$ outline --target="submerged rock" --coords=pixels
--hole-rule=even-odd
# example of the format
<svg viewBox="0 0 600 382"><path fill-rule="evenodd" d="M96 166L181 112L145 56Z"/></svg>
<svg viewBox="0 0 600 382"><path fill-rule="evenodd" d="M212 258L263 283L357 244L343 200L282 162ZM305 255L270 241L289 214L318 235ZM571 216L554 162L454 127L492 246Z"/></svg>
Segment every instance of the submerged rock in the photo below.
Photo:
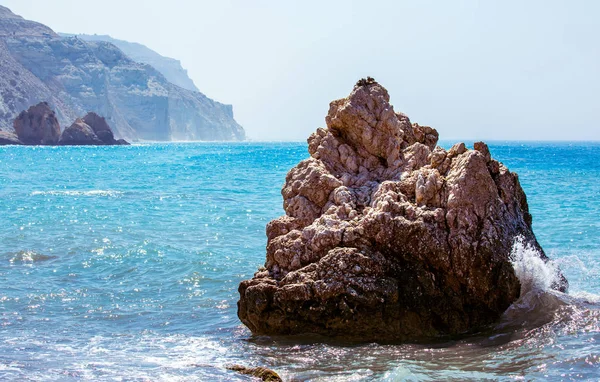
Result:
<svg viewBox="0 0 600 382"><path fill-rule="evenodd" d="M42 102L24 111L22 111L14 121L13 124L14 129L20 141L27 145L53 145L57 143L60 135L60 126L55 113L46 102Z"/></svg>
<svg viewBox="0 0 600 382"><path fill-rule="evenodd" d="M308 138L310 157L288 172L282 192L286 215L267 224L268 243L265 267L239 286L238 317L255 334L289 334L312 333L358 340L395 341L420 340L438 336L459 334L493 323L519 297L520 284L509 258L516 236L540 251L542 258L546 258L532 231L527 201L516 174L491 157L487 145L479 141L471 151L461 142L447 151L437 146L438 132L433 128L412 123L406 115L394 111L387 90L370 78L358 82L349 97L332 102L326 119L327 129L320 128ZM565 278L556 288L566 290Z"/></svg>
<svg viewBox="0 0 600 382"><path fill-rule="evenodd" d="M272 370L262 367L258 367L250 368L239 365L233 365L225 367L229 370L235 371L245 375L250 375L258 378L263 381L270 382L281 382L282 380L278 374Z"/></svg>

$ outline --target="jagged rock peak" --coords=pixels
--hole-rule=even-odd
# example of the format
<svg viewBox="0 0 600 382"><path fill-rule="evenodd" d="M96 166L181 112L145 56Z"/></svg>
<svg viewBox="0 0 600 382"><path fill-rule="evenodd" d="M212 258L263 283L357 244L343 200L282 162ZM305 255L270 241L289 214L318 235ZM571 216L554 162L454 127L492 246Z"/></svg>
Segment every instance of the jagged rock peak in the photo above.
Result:
<svg viewBox="0 0 600 382"><path fill-rule="evenodd" d="M360 79L356 84L355 86L359 87L362 86L367 86L373 84L377 84L376 80L373 78L369 76L368 77Z"/></svg>
<svg viewBox="0 0 600 382"><path fill-rule="evenodd" d="M527 201L517 176L491 157L488 147L482 142L476 143L473 151L460 142L447 151L437 145L438 135L436 129L411 122L405 114L394 112L387 90L372 79L358 81L348 97L332 102L326 119L327 128L320 128L308 138L310 156L288 172L282 192L285 215L267 224L267 250L265 267L239 286L238 317L256 334L288 334L311 333L370 341L399 341L428 339L436 336L460 334L492 323L519 297L520 285L510 261L510 254L515 238L539 250L541 258L547 259L533 234ZM567 281L559 278L556 287L565 291Z"/></svg>

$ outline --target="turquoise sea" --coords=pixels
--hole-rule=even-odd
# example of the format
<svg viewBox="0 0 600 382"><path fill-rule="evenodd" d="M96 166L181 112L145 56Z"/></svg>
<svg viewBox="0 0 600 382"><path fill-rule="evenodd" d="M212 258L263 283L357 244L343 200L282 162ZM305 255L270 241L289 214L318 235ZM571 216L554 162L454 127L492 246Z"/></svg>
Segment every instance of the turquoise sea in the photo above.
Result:
<svg viewBox="0 0 600 382"><path fill-rule="evenodd" d="M571 283L569 295L561 295L543 288L544 270L537 266L524 267L525 276L541 287L513 306L497 327L468 338L439 341L435 343L392 345L335 343L312 337L279 338L255 337L238 321L236 310L238 282L251 276L265 261L265 223L283 213L280 191L287 171L308 154L305 143L221 143L147 144L124 147L0 147L0 379L9 380L237 381L253 380L225 369L228 364L274 368L286 381L310 381L567 380L600 380L600 143L550 143L490 142L491 154L519 174L534 218L534 231L547 253L563 271Z"/></svg>

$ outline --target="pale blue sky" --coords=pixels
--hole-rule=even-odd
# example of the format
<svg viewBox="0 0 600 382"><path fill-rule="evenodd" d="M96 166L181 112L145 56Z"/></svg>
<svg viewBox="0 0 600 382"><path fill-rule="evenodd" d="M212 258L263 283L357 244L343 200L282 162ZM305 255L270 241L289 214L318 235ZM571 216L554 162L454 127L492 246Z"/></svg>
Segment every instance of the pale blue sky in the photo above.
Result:
<svg viewBox="0 0 600 382"><path fill-rule="evenodd" d="M253 140L303 140L318 127L323 125L330 100L346 96L359 77L373 76L389 90L396 110L407 113L412 121L433 126L439 131L442 139L473 139L600 140L600 1L565 0L493 1L266 1L232 0L228 1L156 0L135 1L121 0L0 0L1 4L26 18L44 23L58 32L108 34L116 38L142 43L164 55L179 59L201 91L219 101L233 104L236 117Z"/></svg>

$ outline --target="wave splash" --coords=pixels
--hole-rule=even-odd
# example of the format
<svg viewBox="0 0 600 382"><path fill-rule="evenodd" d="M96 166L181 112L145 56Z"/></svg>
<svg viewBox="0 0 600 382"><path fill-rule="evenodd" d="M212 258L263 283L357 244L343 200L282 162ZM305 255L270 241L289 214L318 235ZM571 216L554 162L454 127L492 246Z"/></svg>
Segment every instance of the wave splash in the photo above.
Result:
<svg viewBox="0 0 600 382"><path fill-rule="evenodd" d="M540 291L548 291L552 290L552 285L557 285L561 283L560 275L560 271L556 263L551 260L545 261L540 257L540 253L534 247L529 244L525 244L524 238L520 236L515 239L510 257L515 273L521 284L521 297L531 292Z"/></svg>
<svg viewBox="0 0 600 382"><path fill-rule="evenodd" d="M496 328L501 330L519 328L532 329L544 326L571 321L573 317L573 311L582 309L596 311L598 307L594 307L594 301L600 301L600 296L595 296L588 293L571 295L555 290L553 286L559 285L561 281L560 271L558 261L544 260L540 257L540 253L533 246L526 244L523 237L516 237L514 243L510 257L515 273L521 284L521 297L506 310Z"/></svg>

